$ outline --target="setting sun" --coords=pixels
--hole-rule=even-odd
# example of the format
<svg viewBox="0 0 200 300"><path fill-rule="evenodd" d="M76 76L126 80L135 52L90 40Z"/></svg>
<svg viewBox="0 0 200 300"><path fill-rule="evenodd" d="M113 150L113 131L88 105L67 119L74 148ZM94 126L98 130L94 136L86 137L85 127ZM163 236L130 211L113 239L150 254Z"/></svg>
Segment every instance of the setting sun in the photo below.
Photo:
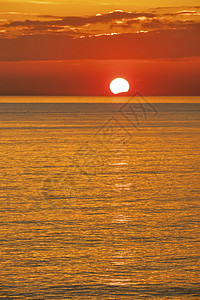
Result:
<svg viewBox="0 0 200 300"><path fill-rule="evenodd" d="M129 82L126 80L122 78L117 78L113 80L112 81L110 84L110 89L113 94L125 93L129 91Z"/></svg>

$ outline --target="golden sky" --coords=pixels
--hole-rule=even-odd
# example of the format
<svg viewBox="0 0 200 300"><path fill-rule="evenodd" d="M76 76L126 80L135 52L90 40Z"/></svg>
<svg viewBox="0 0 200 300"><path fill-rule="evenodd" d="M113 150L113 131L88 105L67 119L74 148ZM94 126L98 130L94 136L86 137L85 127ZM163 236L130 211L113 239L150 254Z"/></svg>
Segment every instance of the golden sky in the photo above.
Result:
<svg viewBox="0 0 200 300"><path fill-rule="evenodd" d="M86 15L96 13L98 12L103 13L112 10L120 9L127 10L138 10L157 7L194 6L200 5L199 0L142 0L138 1L130 0L75 0L71 1L57 0L20 0L22 1L16 0L5 0L0 2L0 7L1 12L12 11L16 12L29 13L53 14L66 15Z"/></svg>

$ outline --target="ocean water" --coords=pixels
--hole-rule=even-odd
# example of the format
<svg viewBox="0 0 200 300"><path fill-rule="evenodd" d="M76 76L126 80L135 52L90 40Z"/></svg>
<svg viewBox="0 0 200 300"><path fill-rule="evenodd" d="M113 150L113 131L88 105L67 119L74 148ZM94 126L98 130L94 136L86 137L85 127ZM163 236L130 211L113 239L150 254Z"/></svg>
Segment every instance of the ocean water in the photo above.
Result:
<svg viewBox="0 0 200 300"><path fill-rule="evenodd" d="M199 274L199 205L200 187L199 183L200 159L199 153L200 131L200 98L158 97L145 99L140 95L130 98L105 98L78 98L0 97L0 245L0 299L28 299L32 300L65 299L83 300L88 299L102 300L107 299L200 299Z"/></svg>

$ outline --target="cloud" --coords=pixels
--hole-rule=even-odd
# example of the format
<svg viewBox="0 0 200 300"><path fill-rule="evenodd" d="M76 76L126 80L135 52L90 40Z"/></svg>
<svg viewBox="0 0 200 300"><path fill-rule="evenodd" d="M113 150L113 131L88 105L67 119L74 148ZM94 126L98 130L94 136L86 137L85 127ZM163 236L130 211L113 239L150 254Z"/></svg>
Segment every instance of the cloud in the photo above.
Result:
<svg viewBox="0 0 200 300"><path fill-rule="evenodd" d="M81 35L89 35L96 27L94 26L99 26L102 31L102 26L108 26L107 29L118 28L120 34L120 28L125 31L126 29L130 34L131 30L136 32L145 29L153 30L156 29L180 28L184 28L187 24L183 19L184 16L196 16L200 15L200 13L196 10L188 9L184 10L175 12L163 13L153 12L155 13L143 12L125 12L121 10L118 10L103 14L98 14L90 16L67 16L65 17L49 15L40 15L37 20L32 19L11 21L11 22L4 24L2 29L6 28L10 32L20 30L21 35L24 27L25 35L29 31L30 33L38 31L38 33L50 30L50 26L52 29L52 31L56 31L56 29L65 31L65 27L68 26L74 29L80 30L82 27L82 33L80 32ZM49 20L43 20L45 19L51 19ZM110 33L109 31L106 33Z"/></svg>
<svg viewBox="0 0 200 300"><path fill-rule="evenodd" d="M21 16L33 17L48 18L55 19L53 18L57 19L61 19L62 18L54 15L42 15L38 13L23 12L9 11L7 12L3 11L5 12L0 12L0 15L6 15Z"/></svg>
<svg viewBox="0 0 200 300"><path fill-rule="evenodd" d="M173 14L175 15L198 15L200 14L196 11L188 10L183 10L185 11L180 11L176 13Z"/></svg>
<svg viewBox="0 0 200 300"><path fill-rule="evenodd" d="M150 19L152 20L148 20L144 21L141 25L141 28L145 30L151 30L168 29L172 29L177 30L182 29L189 30L189 29L198 27L200 24L200 23L192 21L192 20L183 21L181 20L175 20L175 21L167 19Z"/></svg>
<svg viewBox="0 0 200 300"><path fill-rule="evenodd" d="M126 12L119 10L104 14L99 14L91 16L71 16L63 17L47 15L42 15L36 20L29 19L22 21L16 20L0 26L0 60L37 60L88 59L92 58L96 59L131 58L172 58L181 57L200 56L200 43L199 45L200 23L196 19L183 19L189 12L196 16L196 10L187 10L164 14L140 12ZM44 19L42 18L51 18L51 20Z"/></svg>
<svg viewBox="0 0 200 300"><path fill-rule="evenodd" d="M47 21L41 21L37 20L37 21L32 20L20 21L16 21L3 25L6 27L31 26L40 25L46 26L47 25L58 25L79 26L83 26L87 24L107 23L111 22L115 20L128 19L143 17L151 18L155 17L155 15L151 13L137 13L139 12L130 13L119 11L114 11L106 14L84 17L78 16L58 17L54 17L55 18L59 18L59 20ZM45 16L47 17L51 17L53 16Z"/></svg>
<svg viewBox="0 0 200 300"><path fill-rule="evenodd" d="M40 1L34 0L31 0L27 1L28 3L39 4L45 4L43 5L49 4L47 5L52 4L58 4L56 2L46 1Z"/></svg>
<svg viewBox="0 0 200 300"><path fill-rule="evenodd" d="M58 35L52 33L43 35L25 35L12 39L0 38L0 59L8 61L33 60L52 60L75 59L132 59L167 58L175 58L196 56L200 56L200 41L199 37L200 33L200 24L194 24L185 29L179 29L157 30L145 33L142 32L136 33L109 35L99 35L89 37L73 39L71 34L66 33Z"/></svg>
<svg viewBox="0 0 200 300"><path fill-rule="evenodd" d="M161 7L157 7L153 9L158 10L168 10L183 9L187 9L196 8L200 8L200 6L164 6L166 7L163 6Z"/></svg>

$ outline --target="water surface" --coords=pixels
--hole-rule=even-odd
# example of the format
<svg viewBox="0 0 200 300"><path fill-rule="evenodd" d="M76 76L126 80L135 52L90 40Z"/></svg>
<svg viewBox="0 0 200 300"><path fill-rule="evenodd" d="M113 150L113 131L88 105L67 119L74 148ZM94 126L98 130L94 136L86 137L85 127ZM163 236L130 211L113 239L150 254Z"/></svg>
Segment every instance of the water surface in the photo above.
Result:
<svg viewBox="0 0 200 300"><path fill-rule="evenodd" d="M196 299L200 296L198 276L199 272L199 171L200 161L199 150L200 100L193 103L183 103L170 99L163 104L163 97L151 104L147 100L141 107L141 102L134 98L130 104L115 103L103 104L106 99L100 99L98 104L76 103L41 103L43 98L37 99L36 103L17 103L16 98L3 101L1 96L0 113L0 167L0 240L1 246L0 267L1 299L151 299ZM77 98L75 102L82 102Z"/></svg>

